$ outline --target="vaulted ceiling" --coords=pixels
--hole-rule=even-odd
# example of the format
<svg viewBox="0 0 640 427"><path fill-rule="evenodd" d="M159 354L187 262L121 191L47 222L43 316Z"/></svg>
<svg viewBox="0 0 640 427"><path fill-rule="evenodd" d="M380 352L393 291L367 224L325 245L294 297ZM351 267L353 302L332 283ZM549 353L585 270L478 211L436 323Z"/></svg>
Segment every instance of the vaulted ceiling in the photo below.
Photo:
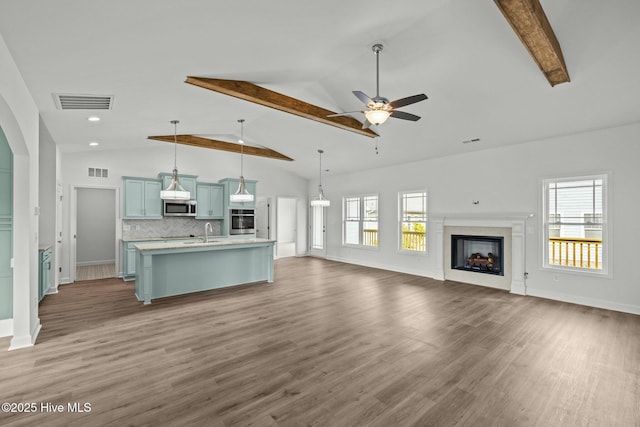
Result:
<svg viewBox="0 0 640 427"><path fill-rule="evenodd" d="M180 119L179 133L231 142L239 136L238 118L245 118L245 139L251 144L267 147L295 161L261 160L310 179L316 175L317 149L325 149L324 163L337 173L479 150L640 121L640 49L636 48L640 35L640 2L633 0L606 2L595 0L539 0L563 54L570 82L552 86L501 12L496 2L488 0L416 0L393 3L377 0L364 3L329 0L323 2L279 1L142 0L89 1L3 0L0 4L0 32L41 112L42 119L63 152L90 150L89 141L99 141L98 151L167 144L146 137L174 133L169 120ZM402 109L422 117L418 122L391 119L373 130L381 136L372 138L184 82L189 76L244 81L333 112L360 110L363 104L351 93L357 89L373 97L376 91L374 43L385 44L380 56L380 95L392 100L422 92L430 98ZM52 94L113 95L112 109L103 111L59 110ZM94 112L103 119L97 124L85 120Z"/></svg>

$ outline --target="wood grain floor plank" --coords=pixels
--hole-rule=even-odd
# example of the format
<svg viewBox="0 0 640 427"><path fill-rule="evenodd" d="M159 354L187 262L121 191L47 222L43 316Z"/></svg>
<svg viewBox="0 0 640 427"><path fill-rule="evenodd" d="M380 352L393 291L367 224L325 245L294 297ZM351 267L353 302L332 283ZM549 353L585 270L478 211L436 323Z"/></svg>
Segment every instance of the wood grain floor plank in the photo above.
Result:
<svg viewBox="0 0 640 427"><path fill-rule="evenodd" d="M58 294L46 296L39 308L43 328L34 348L0 353L0 395L2 401L65 404L72 402L91 402L91 413L0 413L0 425L19 426L153 425L260 426L529 426L588 425L637 426L640 418L640 316L509 294L503 291L448 281L442 281L314 258L277 259L274 284L261 283L155 300L146 307L133 297L134 284L116 279L93 280L61 286ZM8 348L9 338L0 338L0 346Z"/></svg>

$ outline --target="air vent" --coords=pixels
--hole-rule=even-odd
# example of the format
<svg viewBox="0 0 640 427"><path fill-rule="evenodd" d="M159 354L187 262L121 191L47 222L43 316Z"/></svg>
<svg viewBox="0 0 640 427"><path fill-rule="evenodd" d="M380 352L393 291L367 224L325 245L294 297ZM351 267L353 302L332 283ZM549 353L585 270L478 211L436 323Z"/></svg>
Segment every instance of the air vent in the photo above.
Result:
<svg viewBox="0 0 640 427"><path fill-rule="evenodd" d="M100 168L94 168L90 167L92 168L88 168L88 175L89 177L108 178L108 169Z"/></svg>
<svg viewBox="0 0 640 427"><path fill-rule="evenodd" d="M112 108L113 100L113 96L109 95L89 95L67 94L53 94L55 104L58 109L65 110L109 110Z"/></svg>

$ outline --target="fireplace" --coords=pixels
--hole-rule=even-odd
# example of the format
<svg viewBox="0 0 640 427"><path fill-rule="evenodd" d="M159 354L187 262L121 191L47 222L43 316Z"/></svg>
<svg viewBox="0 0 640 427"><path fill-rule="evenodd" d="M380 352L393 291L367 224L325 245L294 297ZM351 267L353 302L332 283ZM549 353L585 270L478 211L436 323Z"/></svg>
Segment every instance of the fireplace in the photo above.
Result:
<svg viewBox="0 0 640 427"><path fill-rule="evenodd" d="M451 234L451 269L460 270L477 273L488 274L504 276L504 237L500 236L489 236L467 235Z"/></svg>
<svg viewBox="0 0 640 427"><path fill-rule="evenodd" d="M535 232L534 225L526 226L529 214L500 214L486 213L484 214L451 214L442 216L432 215L430 221L432 232L432 244L435 250L434 257L436 261L433 277L439 279L490 287L505 290L517 294L526 295L525 279L526 275L525 262L525 234ZM500 255L502 274L480 274L474 271L452 268L452 235L463 235L475 237L486 236L502 238L503 245Z"/></svg>

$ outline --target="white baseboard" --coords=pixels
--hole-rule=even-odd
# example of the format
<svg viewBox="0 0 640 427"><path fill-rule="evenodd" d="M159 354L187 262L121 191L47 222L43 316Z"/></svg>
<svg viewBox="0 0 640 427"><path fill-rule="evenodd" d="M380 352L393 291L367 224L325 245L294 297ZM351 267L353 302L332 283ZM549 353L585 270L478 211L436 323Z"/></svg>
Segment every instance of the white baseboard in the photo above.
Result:
<svg viewBox="0 0 640 427"><path fill-rule="evenodd" d="M15 350L28 347L34 346L42 325L38 319L38 323L34 327L30 335L17 337L15 335L13 338L10 345L9 350Z"/></svg>
<svg viewBox="0 0 640 427"><path fill-rule="evenodd" d="M5 337L14 335L13 334L13 320L12 318L10 319L4 319L0 320L0 337Z"/></svg>
<svg viewBox="0 0 640 427"><path fill-rule="evenodd" d="M609 301L555 292L546 290L534 289L527 287L527 295L530 296L548 299L581 305L626 313L640 315L640 306Z"/></svg>

